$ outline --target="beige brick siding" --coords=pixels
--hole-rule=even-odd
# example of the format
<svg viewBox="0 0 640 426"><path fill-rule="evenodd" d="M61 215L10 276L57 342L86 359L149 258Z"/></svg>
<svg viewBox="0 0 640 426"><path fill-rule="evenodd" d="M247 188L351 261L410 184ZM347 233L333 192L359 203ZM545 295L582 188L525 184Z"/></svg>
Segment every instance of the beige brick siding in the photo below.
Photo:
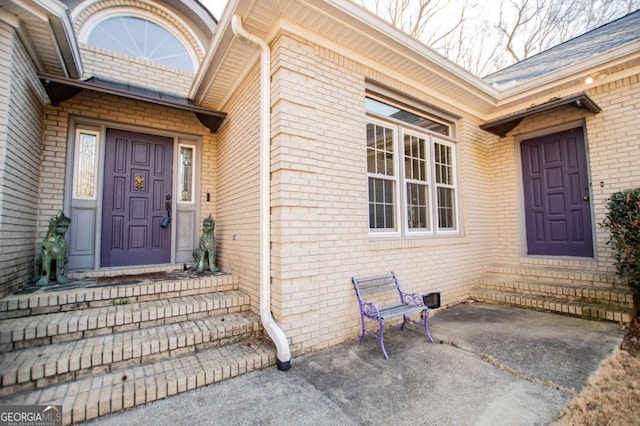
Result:
<svg viewBox="0 0 640 426"><path fill-rule="evenodd" d="M452 238L400 239L385 241L370 239L368 231L368 216L365 135L365 78L376 78L387 86L396 87L426 102L442 106L436 94L422 93L323 48L288 35L281 35L273 45L272 96L272 270L273 312L291 340L293 353L298 354L332 345L354 337L359 331L358 307L350 276L396 270L406 290L421 292L441 290L444 304L451 304L466 299L474 279L484 272L489 256L488 231L486 210L490 204L489 159L484 144L485 136L469 116L459 122L459 175L464 227L464 235ZM258 129L246 121L240 125L237 121L257 118L257 110L246 118L230 115L229 126L250 127L256 141ZM220 151L229 135L222 132L220 140ZM227 173L225 164L219 163L220 175ZM252 105L257 108L257 85ZM226 204L219 198L218 212ZM225 232L224 246L231 232Z"/></svg>
<svg viewBox="0 0 640 426"><path fill-rule="evenodd" d="M251 309L257 313L259 308L259 145L260 132L259 109L260 90L259 83L259 67L254 67L244 83L233 96L225 110L228 114L224 125L218 134L217 155L217 162L204 167L215 172L216 205L216 234L218 246L218 263L222 270L230 271L238 276L241 289L247 292L251 297Z"/></svg>
<svg viewBox="0 0 640 426"><path fill-rule="evenodd" d="M36 71L21 42L12 29L0 22L0 60L4 65L0 71L0 133L0 222L0 297L14 290L33 276L35 251L33 241L37 216L38 192L38 183L40 171L42 122L44 91L36 75Z"/></svg>
<svg viewBox="0 0 640 426"><path fill-rule="evenodd" d="M604 220L606 200L614 191L640 186L640 150L637 145L640 126L637 121L637 113L640 103L640 85L636 75L589 89L588 94L603 110L596 115L568 106L528 117L505 138L490 137L488 141L489 155L493 162L491 187L495 188L493 210L495 237L491 243L494 262L508 265L531 264L541 267L567 267L609 272L613 271L609 249L605 244L609 234L598 225ZM585 122L585 136L591 185L591 202L593 213L593 225L596 237L595 260L529 258L523 255L524 236L520 233L523 222L520 197L521 187L521 168L518 162L516 139L521 135L568 123Z"/></svg>
<svg viewBox="0 0 640 426"><path fill-rule="evenodd" d="M105 79L152 89L184 97L188 96L193 78L193 74L137 58L92 46L82 44L81 51L84 74L84 79L94 76Z"/></svg>

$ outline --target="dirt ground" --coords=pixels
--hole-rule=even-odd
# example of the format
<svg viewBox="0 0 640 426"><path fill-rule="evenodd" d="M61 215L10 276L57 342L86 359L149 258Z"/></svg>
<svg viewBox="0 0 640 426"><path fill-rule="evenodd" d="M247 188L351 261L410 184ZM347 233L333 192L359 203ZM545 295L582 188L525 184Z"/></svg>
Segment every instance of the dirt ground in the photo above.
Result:
<svg viewBox="0 0 640 426"><path fill-rule="evenodd" d="M640 316L636 316L626 329L624 338L619 348L609 357L603 361L598 369L580 395L573 399L563 412L561 418L555 425L569 425L573 426L584 425L640 425Z"/></svg>

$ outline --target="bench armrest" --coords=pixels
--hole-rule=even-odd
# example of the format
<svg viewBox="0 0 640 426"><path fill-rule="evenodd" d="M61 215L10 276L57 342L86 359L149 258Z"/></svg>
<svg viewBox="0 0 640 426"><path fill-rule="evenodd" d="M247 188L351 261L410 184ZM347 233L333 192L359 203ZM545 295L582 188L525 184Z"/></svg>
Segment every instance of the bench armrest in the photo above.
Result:
<svg viewBox="0 0 640 426"><path fill-rule="evenodd" d="M401 299L402 303L406 304L410 306L424 306L424 304L422 296L416 293L406 293L400 290Z"/></svg>
<svg viewBox="0 0 640 426"><path fill-rule="evenodd" d="M360 306L360 307L362 314L370 318L378 319L382 316L380 316L380 312L378 307L375 303L369 302L362 302Z"/></svg>

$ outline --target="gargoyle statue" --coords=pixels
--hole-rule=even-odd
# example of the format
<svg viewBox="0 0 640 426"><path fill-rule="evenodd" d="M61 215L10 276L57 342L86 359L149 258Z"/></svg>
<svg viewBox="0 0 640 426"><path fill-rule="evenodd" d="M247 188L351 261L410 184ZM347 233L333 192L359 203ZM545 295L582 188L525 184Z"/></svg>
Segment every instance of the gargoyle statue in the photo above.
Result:
<svg viewBox="0 0 640 426"><path fill-rule="evenodd" d="M68 245L65 236L68 230L71 220L63 214L61 209L56 215L50 219L47 235L42 243L40 253L40 277L35 285L41 286L45 286L49 285L51 273L55 262L55 277L58 284L65 284L71 282L65 275L65 269L68 258Z"/></svg>
<svg viewBox="0 0 640 426"><path fill-rule="evenodd" d="M203 222L203 234L200 239L198 247L194 249L193 254L194 264L192 269L200 274L203 270L208 269L213 272L217 272L220 270L215 266L216 248L216 240L214 234L215 222L210 213L210 215Z"/></svg>

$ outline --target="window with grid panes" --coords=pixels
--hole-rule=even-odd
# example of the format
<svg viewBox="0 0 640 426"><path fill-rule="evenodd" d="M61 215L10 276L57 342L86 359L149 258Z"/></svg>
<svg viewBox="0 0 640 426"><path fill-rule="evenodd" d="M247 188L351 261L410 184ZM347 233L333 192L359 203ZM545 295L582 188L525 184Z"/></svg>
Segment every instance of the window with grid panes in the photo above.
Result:
<svg viewBox="0 0 640 426"><path fill-rule="evenodd" d="M445 122L374 99L366 98L366 104L368 113L367 138L369 217L370 232L374 235L396 235L411 236L456 233L458 229L457 195L455 161L455 141L450 138L451 126Z"/></svg>

